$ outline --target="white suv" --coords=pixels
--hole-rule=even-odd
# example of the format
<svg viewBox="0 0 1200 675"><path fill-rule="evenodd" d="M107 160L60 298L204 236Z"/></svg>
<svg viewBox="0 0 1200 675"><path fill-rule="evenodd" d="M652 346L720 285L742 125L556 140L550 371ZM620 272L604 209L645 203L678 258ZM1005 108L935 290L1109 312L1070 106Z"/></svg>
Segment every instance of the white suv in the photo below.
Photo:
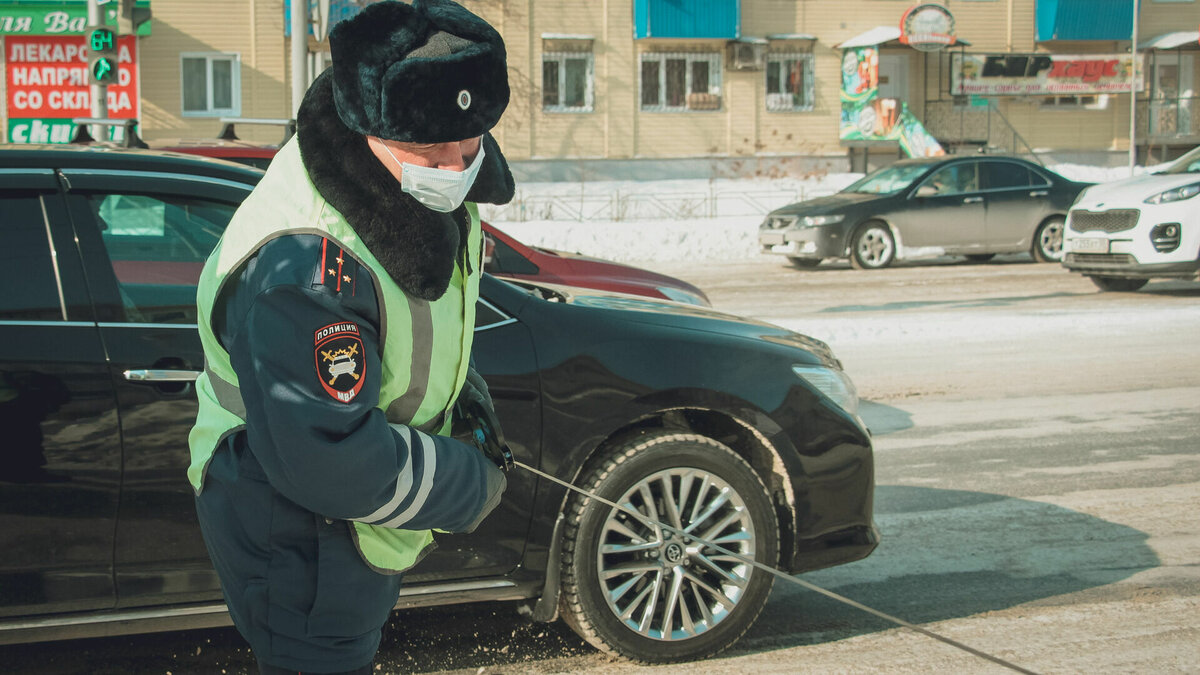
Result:
<svg viewBox="0 0 1200 675"><path fill-rule="evenodd" d="M1089 277L1102 291L1136 291L1153 278L1195 279L1200 268L1200 146L1183 155L1163 171L1093 186L1081 193L1069 212L1064 240L1064 267Z"/></svg>

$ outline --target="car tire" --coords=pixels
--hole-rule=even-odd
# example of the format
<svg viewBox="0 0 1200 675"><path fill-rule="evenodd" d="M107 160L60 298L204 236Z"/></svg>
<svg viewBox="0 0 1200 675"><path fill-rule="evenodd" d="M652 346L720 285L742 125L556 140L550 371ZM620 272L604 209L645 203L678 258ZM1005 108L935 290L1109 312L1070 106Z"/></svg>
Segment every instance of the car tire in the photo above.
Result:
<svg viewBox="0 0 1200 675"><path fill-rule="evenodd" d="M1063 257L1063 233L1066 221L1060 217L1052 217L1043 222L1038 228L1034 236L1031 253L1037 262L1060 262Z"/></svg>
<svg viewBox="0 0 1200 675"><path fill-rule="evenodd" d="M653 529L626 513L576 494L568 505L563 549L560 606L562 617L580 636L602 651L645 663L667 663L702 659L726 649L748 630L765 605L775 577L746 563L665 532ZM778 561L778 523L768 490L749 464L725 445L702 435L661 431L638 437L615 448L580 483L581 488L687 532L689 525L720 528L698 535L772 568Z"/></svg>
<svg viewBox="0 0 1200 675"><path fill-rule="evenodd" d="M788 257L790 264L797 269L811 269L817 267L822 262L821 258Z"/></svg>
<svg viewBox="0 0 1200 675"><path fill-rule="evenodd" d="M1127 278L1099 276L1090 276L1088 277L1101 291L1108 292L1135 292L1144 286L1148 283L1148 279Z"/></svg>
<svg viewBox="0 0 1200 675"><path fill-rule="evenodd" d="M862 270L867 269L880 269L888 267L894 261L896 253L895 241L888 226L883 222L873 221L865 224L856 231L851 241L850 262L853 268Z"/></svg>
<svg viewBox="0 0 1200 675"><path fill-rule="evenodd" d="M968 261L974 263L985 263L991 260L995 257L995 254L971 254L964 256Z"/></svg>

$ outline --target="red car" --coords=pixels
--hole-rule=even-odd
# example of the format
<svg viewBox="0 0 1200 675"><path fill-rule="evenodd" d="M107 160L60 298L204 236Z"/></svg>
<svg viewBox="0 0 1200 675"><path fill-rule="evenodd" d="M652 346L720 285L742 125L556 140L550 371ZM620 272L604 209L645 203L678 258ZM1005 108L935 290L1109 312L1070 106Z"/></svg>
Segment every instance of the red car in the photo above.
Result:
<svg viewBox="0 0 1200 675"><path fill-rule="evenodd" d="M528 246L484 222L483 227L487 241L485 252L485 270L498 277L596 289L638 295L696 305L712 306L707 297L699 288L682 280L633 266L560 251ZM234 124L268 124L285 126L285 142L295 130L288 120L223 119L224 127L217 139L176 141L166 145L155 145L155 149L202 155L234 161L264 169L278 150L277 146L241 141L234 132Z"/></svg>
<svg viewBox="0 0 1200 675"><path fill-rule="evenodd" d="M696 286L679 279L640 268L578 254L527 246L484 221L485 245L485 271L498 277L549 283L645 296L696 305L711 306L707 296Z"/></svg>
<svg viewBox="0 0 1200 675"><path fill-rule="evenodd" d="M232 161L262 169L265 169L278 150L277 146L259 144L243 141L239 139L229 140L203 140L181 139L164 144L154 144L153 149L158 150L200 155Z"/></svg>
<svg viewBox="0 0 1200 675"><path fill-rule="evenodd" d="M266 168L278 150L295 132L295 121L287 119L221 118L222 130L216 139L185 139L155 144L153 149L200 155L233 161L262 169ZM235 124L281 126L284 130L283 140L277 145L246 141L239 138L235 130Z"/></svg>

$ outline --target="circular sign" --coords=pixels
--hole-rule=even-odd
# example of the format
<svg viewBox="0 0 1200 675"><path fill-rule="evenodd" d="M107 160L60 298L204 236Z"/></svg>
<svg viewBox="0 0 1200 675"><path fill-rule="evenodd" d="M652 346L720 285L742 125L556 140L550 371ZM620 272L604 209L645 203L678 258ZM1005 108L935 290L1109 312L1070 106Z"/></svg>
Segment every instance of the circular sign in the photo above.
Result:
<svg viewBox="0 0 1200 675"><path fill-rule="evenodd" d="M864 136L869 136L873 135L878 117L876 110L872 107L867 106L860 109L858 118L855 123L860 133Z"/></svg>
<svg viewBox="0 0 1200 675"><path fill-rule="evenodd" d="M842 65L842 72L844 77L849 78L856 74L858 67L858 59L856 54L851 51L847 50L843 58Z"/></svg>
<svg viewBox="0 0 1200 675"><path fill-rule="evenodd" d="M901 18L900 27L901 31L900 42L921 51L938 51L956 43L954 17L946 7L936 3L922 3L909 8Z"/></svg>

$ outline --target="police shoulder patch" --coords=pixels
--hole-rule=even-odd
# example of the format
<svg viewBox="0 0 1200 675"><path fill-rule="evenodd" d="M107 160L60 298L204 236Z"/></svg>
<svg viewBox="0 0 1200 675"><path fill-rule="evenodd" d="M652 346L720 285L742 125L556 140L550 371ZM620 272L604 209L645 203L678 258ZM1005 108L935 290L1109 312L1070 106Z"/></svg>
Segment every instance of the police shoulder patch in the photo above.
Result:
<svg viewBox="0 0 1200 675"><path fill-rule="evenodd" d="M324 238L321 243L319 265L315 281L315 286L323 286L330 291L337 293L349 292L352 296L356 294L356 281L358 270L357 262L335 243L331 243L328 238Z"/></svg>
<svg viewBox="0 0 1200 675"><path fill-rule="evenodd" d="M350 403L360 392L365 381L365 355L358 325L352 322L338 322L322 327L314 332L314 351L316 371L322 387L329 396L342 403Z"/></svg>

